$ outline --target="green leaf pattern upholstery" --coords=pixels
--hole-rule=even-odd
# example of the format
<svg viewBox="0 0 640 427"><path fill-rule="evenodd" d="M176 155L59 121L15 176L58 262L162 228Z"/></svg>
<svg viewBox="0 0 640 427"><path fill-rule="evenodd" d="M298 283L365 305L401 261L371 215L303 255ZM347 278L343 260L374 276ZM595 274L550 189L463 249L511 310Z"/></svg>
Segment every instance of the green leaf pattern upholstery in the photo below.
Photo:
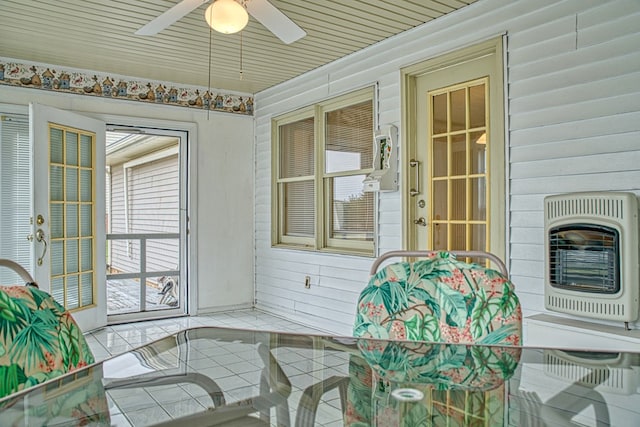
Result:
<svg viewBox="0 0 640 427"><path fill-rule="evenodd" d="M499 272L479 265L459 261L449 253L439 252L422 261L391 263L373 276L359 298L353 336L376 339L358 341L361 356L353 356L350 361L349 400L344 416L345 424L352 427L373 425L414 426L446 425L451 426L488 425L503 426L504 381L512 376L519 361L522 317L520 304L511 282ZM413 404L400 402L391 397L392 390L406 386L424 392L424 399ZM486 345L480 348L469 344L476 343Z"/></svg>
<svg viewBox="0 0 640 427"><path fill-rule="evenodd" d="M504 345L520 345L522 315L519 301L515 293L513 284L498 271L456 260L453 256L445 252L438 252L429 258L411 263L401 262L388 265L372 277L368 285L362 292L359 299L353 336L387 339L458 343L474 343Z"/></svg>
<svg viewBox="0 0 640 427"><path fill-rule="evenodd" d="M0 398L88 365L94 362L93 356L81 331L70 314L47 293L31 286L0 287Z"/></svg>

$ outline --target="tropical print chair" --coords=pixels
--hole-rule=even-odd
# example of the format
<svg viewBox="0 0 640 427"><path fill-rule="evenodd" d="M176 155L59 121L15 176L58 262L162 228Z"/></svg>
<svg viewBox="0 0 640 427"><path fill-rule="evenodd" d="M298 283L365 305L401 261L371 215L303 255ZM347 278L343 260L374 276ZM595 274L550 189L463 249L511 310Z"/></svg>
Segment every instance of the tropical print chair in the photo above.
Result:
<svg viewBox="0 0 640 427"><path fill-rule="evenodd" d="M94 358L81 331L70 314L48 294L33 286L0 287L0 398L93 363Z"/></svg>
<svg viewBox="0 0 640 427"><path fill-rule="evenodd" d="M83 370L79 370L95 361L82 332L70 314L46 292L39 290L32 277L23 267L11 260L0 259L0 267L7 267L13 270L25 281L26 285L0 287L0 425L84 425L107 426L111 424L105 391L101 381L101 369L93 367ZM40 402L36 405L26 404L19 392L46 381L59 381L55 394L41 389L27 401Z"/></svg>
<svg viewBox="0 0 640 427"><path fill-rule="evenodd" d="M46 292L39 290L31 275L20 264L8 259L0 259L0 266L13 270L26 284L22 286L0 286L0 398L85 366L94 362L94 358L81 331L70 314Z"/></svg>
<svg viewBox="0 0 640 427"><path fill-rule="evenodd" d="M434 342L495 344L500 345L520 345L522 318L520 304L513 285L504 274L477 264L471 264L459 261L449 252L434 252L426 259L413 262L399 262L388 265L374 275L359 297L353 336L387 339L416 340Z"/></svg>
<svg viewBox="0 0 640 427"><path fill-rule="evenodd" d="M459 261L450 252L430 252L424 260L392 263L376 273L378 259L374 265L371 280L359 297L353 336L370 339L358 343L362 355L351 358L345 425L353 426L371 425L374 417L376 425L399 425L416 426L439 425L438 419L448 425L501 425L503 416L496 401L504 398L504 381L512 376L519 362L522 321L521 308L512 283L507 279L505 266L490 253L487 257L500 263L503 273L476 264ZM401 403L389 398L393 390L406 384L423 392L422 404L406 406L401 410ZM400 345L387 339L405 341L422 341L413 347L409 344ZM472 344L496 345L495 347L477 346ZM402 256L417 256L414 251ZM487 253L469 253L481 257Z"/></svg>

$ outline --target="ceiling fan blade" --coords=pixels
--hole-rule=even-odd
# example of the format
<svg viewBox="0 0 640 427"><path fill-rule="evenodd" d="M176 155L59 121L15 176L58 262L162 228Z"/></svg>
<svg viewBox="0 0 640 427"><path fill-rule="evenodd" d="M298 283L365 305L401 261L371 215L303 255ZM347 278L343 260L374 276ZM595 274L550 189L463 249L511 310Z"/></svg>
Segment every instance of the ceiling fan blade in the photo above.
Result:
<svg viewBox="0 0 640 427"><path fill-rule="evenodd" d="M290 44L305 36L307 33L267 0L247 0L246 7L249 13L258 21L286 44Z"/></svg>
<svg viewBox="0 0 640 427"><path fill-rule="evenodd" d="M203 4L208 2L210 0L183 0L178 3L139 29L133 34L140 35L154 35L168 27Z"/></svg>

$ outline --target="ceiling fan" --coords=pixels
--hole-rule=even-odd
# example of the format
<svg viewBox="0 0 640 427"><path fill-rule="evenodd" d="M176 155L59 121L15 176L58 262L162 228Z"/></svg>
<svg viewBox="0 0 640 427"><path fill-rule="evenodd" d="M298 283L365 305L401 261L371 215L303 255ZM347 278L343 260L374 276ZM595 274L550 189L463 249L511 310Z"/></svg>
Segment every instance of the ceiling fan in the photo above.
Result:
<svg viewBox="0 0 640 427"><path fill-rule="evenodd" d="M242 7L259 22L286 44L292 43L306 35L305 31L292 21L283 13L267 0L241 0L237 3L236 0L214 0L214 3L219 2L218 7L224 4L233 8L238 8L232 4L234 3ZM178 3L145 25L135 32L136 35L154 35L168 27L200 6L211 0L183 0ZM211 13L213 4L207 10L206 15ZM228 33L234 32L240 30L233 31L222 31ZM210 15L206 17L209 23Z"/></svg>

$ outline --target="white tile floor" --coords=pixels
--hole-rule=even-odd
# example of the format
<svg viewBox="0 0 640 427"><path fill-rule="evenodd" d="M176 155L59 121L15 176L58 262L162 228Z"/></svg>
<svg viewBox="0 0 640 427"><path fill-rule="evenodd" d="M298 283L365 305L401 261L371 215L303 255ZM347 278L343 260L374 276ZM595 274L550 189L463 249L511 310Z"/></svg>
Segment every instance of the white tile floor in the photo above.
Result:
<svg viewBox="0 0 640 427"><path fill-rule="evenodd" d="M97 361L113 356L166 336L177 331L191 327L208 326L239 327L237 328L290 332L311 333L324 333L318 330L304 326L276 316L255 310L241 310L200 316L144 321L110 326L85 334L88 343Z"/></svg>

